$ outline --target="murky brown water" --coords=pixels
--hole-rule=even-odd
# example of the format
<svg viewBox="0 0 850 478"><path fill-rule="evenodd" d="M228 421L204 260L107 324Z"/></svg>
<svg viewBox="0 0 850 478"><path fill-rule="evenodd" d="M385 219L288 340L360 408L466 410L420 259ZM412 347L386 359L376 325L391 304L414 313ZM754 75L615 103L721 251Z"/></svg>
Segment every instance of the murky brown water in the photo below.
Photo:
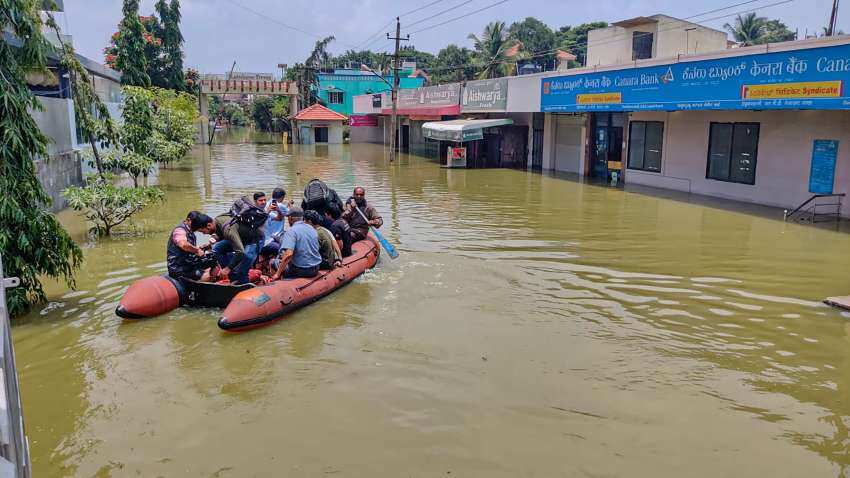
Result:
<svg viewBox="0 0 850 478"><path fill-rule="evenodd" d="M407 156L390 166L377 145L285 148L281 145L240 143L199 150L183 164L160 174L168 203L141 216L136 234L86 245L86 260L75 293L53 285L50 304L15 323L14 336L36 476L413 476L553 477L558 476L840 476L850 461L850 316L818 304L824 296L850 293L850 235L725 210L511 170L445 171L425 159ZM116 302L131 280L163 271L166 235L190 208L219 213L237 195L281 185L295 192L312 176L321 176L342 192L362 183L385 217L385 233L402 253L396 262L383 258L376 269L350 286L272 326L244 334L225 334L216 327L217 310L182 310L152 321L125 323L112 314ZM83 242L83 226L68 216L64 217Z"/></svg>

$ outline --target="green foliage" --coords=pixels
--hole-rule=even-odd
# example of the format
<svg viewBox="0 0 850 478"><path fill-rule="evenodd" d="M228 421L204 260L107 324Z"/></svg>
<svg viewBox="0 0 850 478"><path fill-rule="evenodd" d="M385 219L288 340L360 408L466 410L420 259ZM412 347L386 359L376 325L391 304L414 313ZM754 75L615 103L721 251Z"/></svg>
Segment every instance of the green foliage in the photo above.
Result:
<svg viewBox="0 0 850 478"><path fill-rule="evenodd" d="M256 98L251 106L251 118L258 129L264 131L282 131L288 128L288 123L286 119L288 113L289 103L288 98L282 96L276 97L267 96Z"/></svg>
<svg viewBox="0 0 850 478"><path fill-rule="evenodd" d="M797 36L796 32L792 31L783 23L778 18L765 22L764 27L764 35L759 43L774 43L795 40Z"/></svg>
<svg viewBox="0 0 850 478"><path fill-rule="evenodd" d="M475 48L474 58L476 66L478 67L480 72L478 76L480 79L495 78L506 76L510 73L512 65L508 63L507 50L513 46L515 42L514 40L509 40L504 22L496 21L488 24L480 37L473 34L469 34L468 38L473 40Z"/></svg>
<svg viewBox="0 0 850 478"><path fill-rule="evenodd" d="M334 63L337 67L344 67L351 63L358 63L366 65L377 72L383 72L389 67L391 62L389 56L379 53L373 52L369 50L353 51L355 50L347 50L345 53L333 59Z"/></svg>
<svg viewBox="0 0 850 478"><path fill-rule="evenodd" d="M118 179L111 173L107 173L101 176L90 174L84 187L71 187L62 192L69 204L74 210L81 211L84 217L95 225L90 231L100 236L110 235L113 229L146 207L164 199L164 193L157 187L136 187L132 188L116 186L114 182Z"/></svg>
<svg viewBox="0 0 850 478"><path fill-rule="evenodd" d="M242 107L236 103L226 103L220 116L233 126L244 126L248 124L248 117Z"/></svg>
<svg viewBox="0 0 850 478"><path fill-rule="evenodd" d="M566 26L561 27L556 35L556 48L569 52L577 56L576 63L580 66L585 65L587 52L587 37L590 30L607 27L609 23L602 21L598 21L579 25L574 27Z"/></svg>
<svg viewBox="0 0 850 478"><path fill-rule="evenodd" d="M171 0L170 5L164 0L158 0L155 7L160 20L161 28L158 34L162 41L161 67L162 85L156 85L177 90L186 90L186 85L183 70L183 54L182 50L183 38L179 25L181 18L179 0Z"/></svg>
<svg viewBox="0 0 850 478"><path fill-rule="evenodd" d="M317 103L319 100L316 93L318 90L318 83L317 70L327 65L330 61L332 57L327 49L330 43L335 40L335 36L328 36L316 42L311 53L303 64L296 64L294 70L298 76L294 79L298 82L300 96L304 106L308 106Z"/></svg>
<svg viewBox="0 0 850 478"><path fill-rule="evenodd" d="M735 40L745 46L755 45L761 43L766 31L765 27L767 20L766 18L757 16L754 11L745 15L738 15L733 24L726 23L724 26L733 36Z"/></svg>
<svg viewBox="0 0 850 478"><path fill-rule="evenodd" d="M146 60L144 30L142 23L139 17L139 0L123 0L123 12L124 16L119 26L119 36L117 44L116 67L122 74L122 84L127 85L143 86L147 87L151 85L150 77L147 72L148 65Z"/></svg>
<svg viewBox="0 0 850 478"><path fill-rule="evenodd" d="M47 139L40 131L28 110L41 110L40 104L27 87L25 76L26 72L43 70L49 45L41 33L42 23L37 11L42 2L31 0L5 0L0 3L0 30L11 33L22 41L21 47L13 48L0 36L0 144L0 217L0 251L3 255L5 274L21 278L21 286L8 290L8 306L12 316L26 312L30 305L46 299L41 283L41 278L63 279L69 287L73 287L73 271L78 268L82 260L82 253L55 217L44 207L50 204L50 200L37 178L33 158L47 156Z"/></svg>
<svg viewBox="0 0 850 478"><path fill-rule="evenodd" d="M476 69L472 66L473 60L473 52L467 48L462 48L451 44L439 51L434 63L434 67L430 70L432 83L436 84L440 84L465 81L474 79L476 76Z"/></svg>
<svg viewBox="0 0 850 478"><path fill-rule="evenodd" d="M555 32L544 23L533 17L528 17L523 20L512 24L508 30L509 37L519 42L523 45L523 50L529 59L528 61L544 68L549 65L552 65L555 58L554 47L555 49L557 38Z"/></svg>
<svg viewBox="0 0 850 478"><path fill-rule="evenodd" d="M399 49L399 54L401 61L407 61L416 62L418 69L426 69L431 67L434 65L436 58L433 54L426 52L417 50L414 45L404 45Z"/></svg>

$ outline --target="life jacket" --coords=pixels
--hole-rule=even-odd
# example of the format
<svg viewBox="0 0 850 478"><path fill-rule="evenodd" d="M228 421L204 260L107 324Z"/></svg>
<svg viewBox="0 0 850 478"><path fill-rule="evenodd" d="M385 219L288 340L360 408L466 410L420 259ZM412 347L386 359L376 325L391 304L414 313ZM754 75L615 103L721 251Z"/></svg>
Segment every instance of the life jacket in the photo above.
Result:
<svg viewBox="0 0 850 478"><path fill-rule="evenodd" d="M194 265L190 263L190 257L196 257L194 254L184 251L177 246L172 239L174 230L182 228L186 231L187 240L191 245L196 246L197 240L195 233L191 231L190 227L182 223L173 230L168 239L167 250L167 267L169 276L176 278L183 276L190 276L195 269Z"/></svg>
<svg viewBox="0 0 850 478"><path fill-rule="evenodd" d="M253 230L258 229L264 225L269 216L267 212L257 206L253 201L249 200L247 196L243 196L235 201L227 214L233 219L224 227L228 228L237 222Z"/></svg>

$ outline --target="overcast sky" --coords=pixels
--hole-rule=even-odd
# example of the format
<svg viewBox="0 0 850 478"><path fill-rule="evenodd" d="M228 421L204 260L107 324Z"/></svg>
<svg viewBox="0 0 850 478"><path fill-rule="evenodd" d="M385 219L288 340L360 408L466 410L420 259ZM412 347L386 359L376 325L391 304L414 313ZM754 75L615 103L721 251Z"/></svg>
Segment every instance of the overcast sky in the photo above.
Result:
<svg viewBox="0 0 850 478"><path fill-rule="evenodd" d="M183 18L181 26L185 39L186 65L197 68L202 72L224 72L236 59L238 71L273 72L279 62L291 64L305 59L318 36L333 35L338 39L331 46L331 52L340 53L349 48L367 46L372 50L383 51L391 48L382 29L396 16L434 2L428 0L181 0ZM411 36L411 43L419 49L435 53L448 43L472 47L466 35L480 32L489 21L500 20L509 23L532 15L554 28L598 20L615 21L633 17L662 13L721 29L723 24L732 21L736 12L756 9L759 15L780 19L792 29L817 31L828 23L832 0L792 0L788 3L770 6L783 0L761 0L750 2L743 0L508 0L504 3L461 19ZM102 62L102 51L121 18L122 0L65 0L65 13L59 21L73 36L76 49L84 55ZM498 0L442 0L429 7L402 17L402 34L430 26L494 4ZM850 1L845 1L840 8L838 26L850 33ZM155 0L142 0L140 14L152 14ZM404 26L444 11L449 11L405 30ZM370 36L379 32L382 40L365 43ZM292 25L305 32L294 31L280 24ZM724 9L700 16L696 15L716 9Z"/></svg>

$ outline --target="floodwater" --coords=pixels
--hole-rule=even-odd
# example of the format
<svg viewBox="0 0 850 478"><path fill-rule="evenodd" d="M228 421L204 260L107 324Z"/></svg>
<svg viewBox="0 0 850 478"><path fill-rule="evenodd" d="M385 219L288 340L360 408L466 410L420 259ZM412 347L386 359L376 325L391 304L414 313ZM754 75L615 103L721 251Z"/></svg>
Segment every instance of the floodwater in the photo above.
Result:
<svg viewBox="0 0 850 478"><path fill-rule="evenodd" d="M117 238L87 243L83 225L70 213L61 217L86 249L75 292L51 284L51 302L16 322L13 330L35 476L123 476L568 477L844 476L850 463L850 315L819 304L825 296L850 294L850 234L780 221L778 211L754 214L513 170L445 170L423 158L405 155L392 165L377 145L287 147L225 132L221 144L200 148L182 163L158 176L168 202L141 215L131 228ZM294 193L316 175L344 193L361 183L385 218L384 233L402 254L395 262L383 255L377 267L353 284L271 326L242 334L227 334L217 328L218 310L180 310L158 319L126 323L112 314L118 299L132 280L163 271L166 236L191 208L220 214L235 196L282 185Z"/></svg>

